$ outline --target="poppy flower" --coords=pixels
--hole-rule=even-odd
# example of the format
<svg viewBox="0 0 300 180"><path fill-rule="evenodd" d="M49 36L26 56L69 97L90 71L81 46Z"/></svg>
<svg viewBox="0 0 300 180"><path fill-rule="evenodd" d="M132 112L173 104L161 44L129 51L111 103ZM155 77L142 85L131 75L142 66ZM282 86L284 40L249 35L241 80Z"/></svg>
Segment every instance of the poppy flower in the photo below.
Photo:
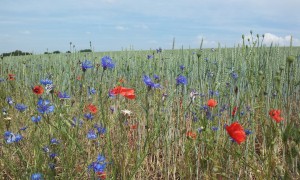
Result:
<svg viewBox="0 0 300 180"><path fill-rule="evenodd" d="M232 114L232 116L235 116L236 112L237 112L238 108L236 105L233 109Z"/></svg>
<svg viewBox="0 0 300 180"><path fill-rule="evenodd" d="M274 120L278 123L282 121L283 120L285 120L280 116L281 112L280 110L273 109L269 111L269 114L273 120Z"/></svg>
<svg viewBox="0 0 300 180"><path fill-rule="evenodd" d="M102 180L106 179L106 173L104 172L99 171L98 173L97 171L97 176Z"/></svg>
<svg viewBox="0 0 300 180"><path fill-rule="evenodd" d="M236 141L239 144L245 141L246 137L246 134L243 128L238 122L235 122L230 125L231 126L226 126L226 130L232 139Z"/></svg>
<svg viewBox="0 0 300 180"><path fill-rule="evenodd" d="M191 131L188 131L186 134L187 138L189 138L195 140L196 138L196 133Z"/></svg>
<svg viewBox="0 0 300 180"><path fill-rule="evenodd" d="M129 99L135 99L134 89L122 87L123 86L118 86L116 87L109 92L114 95L120 94L125 97Z"/></svg>
<svg viewBox="0 0 300 180"><path fill-rule="evenodd" d="M209 99L207 103L208 106L211 107L215 107L217 105L217 101L213 99Z"/></svg>
<svg viewBox="0 0 300 180"><path fill-rule="evenodd" d="M32 89L35 94L39 95L43 94L44 90L42 86L36 85L38 86L36 86Z"/></svg>
<svg viewBox="0 0 300 180"><path fill-rule="evenodd" d="M98 110L96 106L92 104L89 104L86 109L91 113L94 114L96 114Z"/></svg>
<svg viewBox="0 0 300 180"><path fill-rule="evenodd" d="M15 74L8 74L8 80L15 80Z"/></svg>

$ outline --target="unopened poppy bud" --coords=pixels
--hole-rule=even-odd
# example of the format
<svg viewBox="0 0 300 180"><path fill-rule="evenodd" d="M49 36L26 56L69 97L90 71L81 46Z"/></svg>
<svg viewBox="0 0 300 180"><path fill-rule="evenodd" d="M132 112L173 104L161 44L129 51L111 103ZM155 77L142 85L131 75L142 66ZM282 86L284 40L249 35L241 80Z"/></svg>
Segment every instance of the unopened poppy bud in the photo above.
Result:
<svg viewBox="0 0 300 180"><path fill-rule="evenodd" d="M295 57L293 56L288 56L286 59L287 63L291 64L291 62L292 64L295 59Z"/></svg>
<svg viewBox="0 0 300 180"><path fill-rule="evenodd" d="M282 71L283 71L285 67L284 66L280 66L279 70Z"/></svg>

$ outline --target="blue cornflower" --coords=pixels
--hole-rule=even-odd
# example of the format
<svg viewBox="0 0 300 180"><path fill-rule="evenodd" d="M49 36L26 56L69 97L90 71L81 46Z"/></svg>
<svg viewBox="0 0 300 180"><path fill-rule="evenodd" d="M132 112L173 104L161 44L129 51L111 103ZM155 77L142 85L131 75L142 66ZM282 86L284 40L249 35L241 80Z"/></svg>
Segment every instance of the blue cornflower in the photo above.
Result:
<svg viewBox="0 0 300 180"><path fill-rule="evenodd" d="M31 119L34 123L36 123L40 122L42 117L40 116L32 116Z"/></svg>
<svg viewBox="0 0 300 180"><path fill-rule="evenodd" d="M52 159L53 159L59 155L56 153L52 153L48 156Z"/></svg>
<svg viewBox="0 0 300 180"><path fill-rule="evenodd" d="M154 74L153 77L155 80L159 80L160 78L158 75Z"/></svg>
<svg viewBox="0 0 300 180"><path fill-rule="evenodd" d="M147 59L150 60L148 59L153 59L153 55L147 55Z"/></svg>
<svg viewBox="0 0 300 180"><path fill-rule="evenodd" d="M41 78L40 83L45 86L53 84L53 81L47 78L46 79L42 79Z"/></svg>
<svg viewBox="0 0 300 180"><path fill-rule="evenodd" d="M27 126L23 126L25 127L22 127L18 130L22 131L24 131L29 127Z"/></svg>
<svg viewBox="0 0 300 180"><path fill-rule="evenodd" d="M97 156L97 162L99 162L104 163L106 159L105 157L100 154Z"/></svg>
<svg viewBox="0 0 300 180"><path fill-rule="evenodd" d="M43 180L42 174L40 173L35 173L31 175L31 180Z"/></svg>
<svg viewBox="0 0 300 180"><path fill-rule="evenodd" d="M87 138L90 139L96 139L97 137L97 135L94 130L90 130L87 134Z"/></svg>
<svg viewBox="0 0 300 180"><path fill-rule="evenodd" d="M143 80L146 85L150 88L160 88L160 84L158 83L154 83L149 76L144 75Z"/></svg>
<svg viewBox="0 0 300 180"><path fill-rule="evenodd" d="M217 131L219 128L215 126L213 126L210 128L214 131Z"/></svg>
<svg viewBox="0 0 300 180"><path fill-rule="evenodd" d="M84 60L86 61L82 62L81 67L83 72L85 72L87 69L92 68L93 68L92 62L88 60Z"/></svg>
<svg viewBox="0 0 300 180"><path fill-rule="evenodd" d="M60 143L59 140L55 139L57 138L52 138L50 141L50 143L55 145Z"/></svg>
<svg viewBox="0 0 300 180"><path fill-rule="evenodd" d="M97 134L102 135L106 133L106 128L104 127L102 127L102 125L95 124L94 126L97 130Z"/></svg>
<svg viewBox="0 0 300 180"><path fill-rule="evenodd" d="M23 104L16 104L15 107L18 111L23 112L27 109L27 106Z"/></svg>
<svg viewBox="0 0 300 180"><path fill-rule="evenodd" d="M56 166L54 163L49 163L48 165L51 170L54 170Z"/></svg>
<svg viewBox="0 0 300 180"><path fill-rule="evenodd" d="M15 137L15 141L13 142L18 142L22 140L23 138L23 136L19 134L16 134Z"/></svg>
<svg viewBox="0 0 300 180"><path fill-rule="evenodd" d="M107 164L105 161L106 159L104 156L100 155L98 155L97 160L97 161L91 163L88 167L88 169L93 169L94 172L104 172Z"/></svg>
<svg viewBox="0 0 300 180"><path fill-rule="evenodd" d="M185 68L185 66L184 65L180 65L180 69L183 71Z"/></svg>
<svg viewBox="0 0 300 180"><path fill-rule="evenodd" d="M94 117L91 113L87 113L83 115L85 116L84 117L88 120L92 120Z"/></svg>
<svg viewBox="0 0 300 180"><path fill-rule="evenodd" d="M19 134L15 134L10 131L6 131L4 134L4 138L6 141L6 143L10 144L14 142L18 142L22 140L23 138L23 136Z"/></svg>
<svg viewBox="0 0 300 180"><path fill-rule="evenodd" d="M50 105L50 101L49 100L45 100L41 98L39 98L37 105L38 105L37 109L39 113L43 114L47 114L53 112L54 110L54 105Z"/></svg>
<svg viewBox="0 0 300 180"><path fill-rule="evenodd" d="M162 52L162 48L160 47L157 49L156 50L157 53L161 53Z"/></svg>
<svg viewBox="0 0 300 180"><path fill-rule="evenodd" d="M187 80L186 77L185 77L181 75L179 75L176 79L176 84L178 85L183 84L181 85L186 85L187 84Z"/></svg>
<svg viewBox="0 0 300 180"><path fill-rule="evenodd" d="M65 92L63 93L59 92L58 95L59 98L62 99L70 99L70 96Z"/></svg>
<svg viewBox="0 0 300 180"><path fill-rule="evenodd" d="M202 133L201 132L205 130L203 129L205 128L202 127L198 128L198 133Z"/></svg>
<svg viewBox="0 0 300 180"><path fill-rule="evenodd" d="M234 80L237 80L238 78L238 74L234 72L233 73L232 71L231 76Z"/></svg>
<svg viewBox="0 0 300 180"><path fill-rule="evenodd" d="M88 91L89 95L96 94L96 90L92 87L93 88L88 87Z"/></svg>
<svg viewBox="0 0 300 180"><path fill-rule="evenodd" d="M209 109L210 108L206 105L202 105L204 106L200 107L200 110L208 111Z"/></svg>
<svg viewBox="0 0 300 180"><path fill-rule="evenodd" d="M217 91L209 90L209 94L212 96L214 96L218 97L219 96L219 92Z"/></svg>
<svg viewBox="0 0 300 180"><path fill-rule="evenodd" d="M248 136L248 135L252 134L252 131L250 129L246 129L244 130L246 135Z"/></svg>
<svg viewBox="0 0 300 180"><path fill-rule="evenodd" d="M105 70L108 69L112 69L116 66L115 65L112 60L109 56L105 56L103 57L102 57L101 61L103 69Z"/></svg>
<svg viewBox="0 0 300 180"><path fill-rule="evenodd" d="M13 100L10 96L6 98L6 102L10 105L11 105L15 102Z"/></svg>

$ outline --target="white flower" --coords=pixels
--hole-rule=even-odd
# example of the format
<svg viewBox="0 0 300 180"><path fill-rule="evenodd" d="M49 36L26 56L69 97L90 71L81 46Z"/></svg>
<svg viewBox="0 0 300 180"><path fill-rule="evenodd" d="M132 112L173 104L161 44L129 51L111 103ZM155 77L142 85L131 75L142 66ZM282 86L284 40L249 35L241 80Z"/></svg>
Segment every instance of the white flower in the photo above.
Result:
<svg viewBox="0 0 300 180"><path fill-rule="evenodd" d="M129 110L125 109L126 110L122 110L120 111L124 114L122 115L128 115L129 116L133 113Z"/></svg>

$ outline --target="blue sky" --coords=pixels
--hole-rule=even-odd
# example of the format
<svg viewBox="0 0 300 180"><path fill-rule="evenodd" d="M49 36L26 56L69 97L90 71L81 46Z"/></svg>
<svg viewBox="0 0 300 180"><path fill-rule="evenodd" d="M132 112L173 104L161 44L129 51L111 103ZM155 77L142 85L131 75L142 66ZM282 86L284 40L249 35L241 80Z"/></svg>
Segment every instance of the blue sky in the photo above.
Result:
<svg viewBox="0 0 300 180"><path fill-rule="evenodd" d="M0 8L0 53L13 51L17 49L30 52L39 53L58 50L64 52L70 49L70 41L77 50L89 48L91 40L94 51L108 51L125 49L131 46L136 50L145 49L145 50L159 48L168 49L172 48L172 41L175 36L176 48L185 47L198 48L203 37L205 48L217 47L219 42L222 47L231 47L241 42L241 35L249 36L252 29L254 36L265 34L264 42L268 45L272 42L287 47L292 34L294 45L300 46L300 16L299 12L300 0L201 0L102 0L2 0Z"/></svg>

